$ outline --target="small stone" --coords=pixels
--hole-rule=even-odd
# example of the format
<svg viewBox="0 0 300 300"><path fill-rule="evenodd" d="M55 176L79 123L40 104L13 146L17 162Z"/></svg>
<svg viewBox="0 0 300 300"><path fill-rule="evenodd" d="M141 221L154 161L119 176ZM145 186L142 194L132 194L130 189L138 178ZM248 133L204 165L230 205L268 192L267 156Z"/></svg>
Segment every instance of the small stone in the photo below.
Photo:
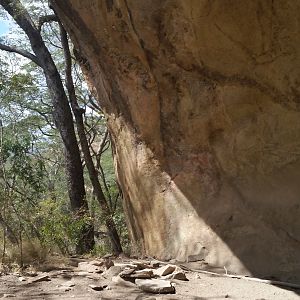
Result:
<svg viewBox="0 0 300 300"><path fill-rule="evenodd" d="M106 263L103 261L98 260L95 260L88 262L92 265L99 267L104 265Z"/></svg>
<svg viewBox="0 0 300 300"><path fill-rule="evenodd" d="M90 275L90 273L85 271L79 271L81 272L77 272L76 275L81 276L86 276Z"/></svg>
<svg viewBox="0 0 300 300"><path fill-rule="evenodd" d="M39 274L37 272L33 271L27 271L29 272L24 272L23 275L30 277L35 277Z"/></svg>
<svg viewBox="0 0 300 300"><path fill-rule="evenodd" d="M26 281L26 278L25 278L21 276L21 277L18 278L18 280L22 282L22 281Z"/></svg>
<svg viewBox="0 0 300 300"><path fill-rule="evenodd" d="M183 272L176 272L172 274L172 278L170 279L174 280L173 279L177 280L188 281L188 280L186 276Z"/></svg>
<svg viewBox="0 0 300 300"><path fill-rule="evenodd" d="M76 284L72 281L68 281L64 283L63 282L62 286L67 287L74 287L75 285Z"/></svg>
<svg viewBox="0 0 300 300"><path fill-rule="evenodd" d="M135 267L139 270L147 269L152 268L154 268L146 261L134 261L132 262L134 266L135 265L137 266Z"/></svg>
<svg viewBox="0 0 300 300"><path fill-rule="evenodd" d="M116 263L113 265L121 267L123 269L129 268L132 269L136 270L140 268L135 264L131 263Z"/></svg>
<svg viewBox="0 0 300 300"><path fill-rule="evenodd" d="M165 265L167 266L163 266L159 268L154 271L154 274L160 276L164 276L170 274L174 272L176 268L176 266L172 265Z"/></svg>
<svg viewBox="0 0 300 300"><path fill-rule="evenodd" d="M94 274L90 274L86 276L86 278L94 280L99 280L103 277L99 274L95 273Z"/></svg>
<svg viewBox="0 0 300 300"><path fill-rule="evenodd" d="M137 286L142 290L146 292L158 294L168 293L173 294L175 293L175 289L174 286L172 286L170 281L158 279L137 279L136 282Z"/></svg>
<svg viewBox="0 0 300 300"><path fill-rule="evenodd" d="M12 294L3 294L3 297L1 298L12 298L17 296L13 294Z"/></svg>
<svg viewBox="0 0 300 300"><path fill-rule="evenodd" d="M158 261L151 261L150 264L153 268L158 268L160 266L160 262Z"/></svg>
<svg viewBox="0 0 300 300"><path fill-rule="evenodd" d="M111 279L112 282L120 286L127 287L135 287L135 284L132 282L125 280L119 276L113 276Z"/></svg>
<svg viewBox="0 0 300 300"><path fill-rule="evenodd" d="M96 291L102 291L105 287L106 286L94 285L93 284L89 285L90 288Z"/></svg>
<svg viewBox="0 0 300 300"><path fill-rule="evenodd" d="M107 254L103 256L102 255L102 259L106 259L112 257L113 257L113 255L109 253Z"/></svg>
<svg viewBox="0 0 300 300"><path fill-rule="evenodd" d="M141 278L148 279L149 279L153 277L154 276L153 271L152 269L143 269L145 270L140 270L136 271L128 277L134 278L138 278L143 279Z"/></svg>
<svg viewBox="0 0 300 300"><path fill-rule="evenodd" d="M32 279L28 282L29 284L32 283L40 282L45 281L51 281L50 277L47 275L41 275L43 276L36 277Z"/></svg>
<svg viewBox="0 0 300 300"><path fill-rule="evenodd" d="M106 268L107 269L112 268L110 267L114 266L114 262L109 258L107 259L105 259L104 264Z"/></svg>
<svg viewBox="0 0 300 300"><path fill-rule="evenodd" d="M126 269L124 270L120 273L119 274L120 277L123 278L129 277L131 274L135 272L135 269L133 269L129 268L131 269Z"/></svg>
<svg viewBox="0 0 300 300"><path fill-rule="evenodd" d="M71 279L73 276L71 274L67 274L63 273L59 276L62 277L64 279Z"/></svg>

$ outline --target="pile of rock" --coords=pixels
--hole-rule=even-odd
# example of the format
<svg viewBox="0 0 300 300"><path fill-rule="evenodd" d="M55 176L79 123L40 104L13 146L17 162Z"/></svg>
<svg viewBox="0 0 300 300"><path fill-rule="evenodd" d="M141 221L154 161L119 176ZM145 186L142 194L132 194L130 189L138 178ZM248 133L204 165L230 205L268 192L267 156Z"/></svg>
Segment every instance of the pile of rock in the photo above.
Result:
<svg viewBox="0 0 300 300"><path fill-rule="evenodd" d="M149 293L175 293L175 280L180 280L187 281L185 273L181 268L175 265L168 264L161 266L161 262L154 261L150 262L146 261L114 262L105 259L103 260L97 260L79 263L78 267L79 273L100 273L105 279L110 280L116 284L127 286L136 286L142 290ZM96 289L94 286L90 288Z"/></svg>

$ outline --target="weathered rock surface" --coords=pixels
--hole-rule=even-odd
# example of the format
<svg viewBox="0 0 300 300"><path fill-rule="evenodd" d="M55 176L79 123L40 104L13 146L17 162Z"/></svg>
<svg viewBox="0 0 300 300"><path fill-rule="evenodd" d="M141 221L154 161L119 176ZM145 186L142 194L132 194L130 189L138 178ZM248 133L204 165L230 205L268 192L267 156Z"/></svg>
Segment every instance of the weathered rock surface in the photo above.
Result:
<svg viewBox="0 0 300 300"><path fill-rule="evenodd" d="M175 288L172 286L170 281L158 279L137 279L136 282L137 286L142 290L146 292L159 294L170 293L175 293Z"/></svg>
<svg viewBox="0 0 300 300"><path fill-rule="evenodd" d="M176 266L174 265L165 265L167 266L163 266L155 270L154 273L155 275L162 276L168 275L174 272L176 268Z"/></svg>
<svg viewBox="0 0 300 300"><path fill-rule="evenodd" d="M204 245L207 251L205 260L213 264L227 267L228 271L250 272L257 276L295 274L299 271L300 201L300 100L300 30L299 26L300 2L296 0L261 1L187 0L128 0L124 1L70 0L63 1L51 0L53 5L70 34L80 55L78 56L95 89L107 117L114 147L116 169L125 200L124 206L127 212L131 236L149 255L167 259L171 258L186 259L190 255L199 255Z"/></svg>
<svg viewBox="0 0 300 300"><path fill-rule="evenodd" d="M111 267L102 274L104 278L110 279L114 276L120 275L118 274L121 273L124 268L120 267L122 266L116 266L116 265Z"/></svg>
<svg viewBox="0 0 300 300"><path fill-rule="evenodd" d="M45 275L41 275L31 279L26 283L31 284L44 281L51 281L51 279L46 273Z"/></svg>

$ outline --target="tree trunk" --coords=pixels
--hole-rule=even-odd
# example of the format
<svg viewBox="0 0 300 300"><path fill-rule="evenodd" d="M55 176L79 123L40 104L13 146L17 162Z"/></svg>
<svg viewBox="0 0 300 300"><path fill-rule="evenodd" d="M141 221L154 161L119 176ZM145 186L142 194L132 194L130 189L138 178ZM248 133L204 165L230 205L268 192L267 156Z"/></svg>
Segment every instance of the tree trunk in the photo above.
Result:
<svg viewBox="0 0 300 300"><path fill-rule="evenodd" d="M117 255L121 253L122 249L119 236L114 223L113 217L102 189L101 185L99 181L98 174L93 161L87 139L84 125L83 116L84 111L80 108L78 103L72 76L72 64L71 55L69 47L67 34L65 30L60 23L61 36L62 44L64 51L66 70L66 84L68 92L70 102L73 113L75 117L76 125L81 147L84 157L85 162L87 167L90 179L94 190L95 195L100 205L102 213L108 232L109 237L111 242L113 253Z"/></svg>
<svg viewBox="0 0 300 300"><path fill-rule="evenodd" d="M56 126L61 136L64 145L65 153L65 165L68 184L68 191L72 210L77 217L82 217L88 214L88 206L85 197L85 193L83 173L79 149L74 129L72 115L60 76L50 54L41 37L40 33L31 19L28 13L18 0L0 0L0 3L7 12L13 17L16 22L28 36L32 49L38 59L38 63L43 69L46 79L47 85L51 98L53 106L53 118ZM76 248L78 253L83 253L92 249L94 245L93 226L88 223L81 232L78 244Z"/></svg>
<svg viewBox="0 0 300 300"><path fill-rule="evenodd" d="M51 2L80 53L87 73L96 90L107 117L115 148L115 162L118 179L122 188L132 238L146 253L160 258L197 259L203 258L209 263L227 267L228 271L252 273L257 276L271 275L284 277L300 275L299 268L300 238L299 200L300 188L300 109L299 100L300 32L299 28L300 2L295 0L274 1L186 0L149 0L98 1L52 0Z"/></svg>
<svg viewBox="0 0 300 300"><path fill-rule="evenodd" d="M13 244L18 244L19 242L17 237L12 229L3 218L1 214L0 215L0 224L2 228L4 233L12 245Z"/></svg>

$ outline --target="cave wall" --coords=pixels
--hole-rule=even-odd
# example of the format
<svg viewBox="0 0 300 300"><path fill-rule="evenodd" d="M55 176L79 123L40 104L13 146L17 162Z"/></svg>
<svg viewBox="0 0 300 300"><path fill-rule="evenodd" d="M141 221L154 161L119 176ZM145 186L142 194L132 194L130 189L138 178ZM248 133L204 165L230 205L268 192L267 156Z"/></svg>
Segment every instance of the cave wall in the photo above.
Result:
<svg viewBox="0 0 300 300"><path fill-rule="evenodd" d="M232 272L252 273L257 276L273 275L295 280L300 273L300 100L300 27L299 22L300 2L296 0L255 0L249 1L227 0L105 0L51 0L52 5L62 20L81 56L81 62L98 95L99 101L105 111L114 144L117 176L123 191L131 237L147 254L163 259L175 258L185 260L191 255L201 254L208 262L228 269Z"/></svg>

